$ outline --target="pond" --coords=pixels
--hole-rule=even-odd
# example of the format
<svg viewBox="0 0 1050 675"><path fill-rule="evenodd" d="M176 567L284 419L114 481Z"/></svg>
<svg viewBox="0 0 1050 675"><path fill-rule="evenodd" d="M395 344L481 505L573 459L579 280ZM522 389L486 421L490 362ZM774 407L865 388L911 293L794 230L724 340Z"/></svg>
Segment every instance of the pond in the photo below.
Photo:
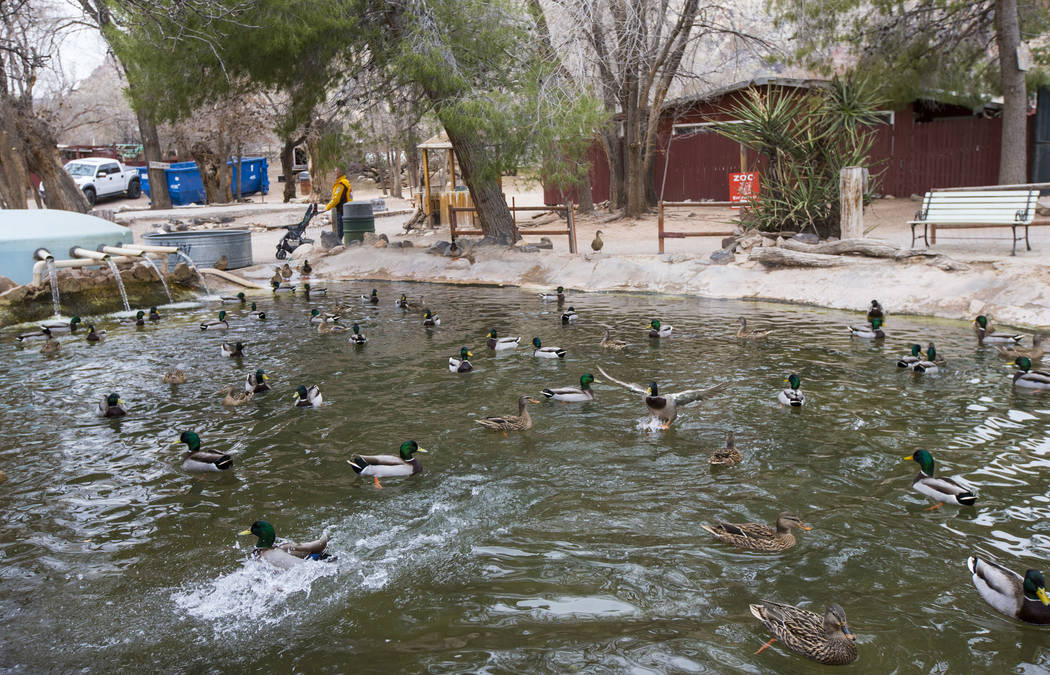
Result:
<svg viewBox="0 0 1050 675"><path fill-rule="evenodd" d="M564 327L558 306L523 290L361 282L330 286L329 296L263 298L266 322L248 321L246 308L215 303L166 311L160 324L136 328L109 325L109 338L97 347L67 335L60 355L45 358L34 348L3 347L0 464L9 479L0 486L0 667L32 671L83 668L188 671L273 670L344 672L805 672L822 668L776 645L755 656L769 635L747 606L764 598L821 609L832 601L844 606L866 672L1032 672L1050 667L1046 629L1009 620L984 603L971 584L965 558L979 552L1015 569L1048 568L1050 496L1047 489L1050 398L1013 389L1005 359L977 345L969 324L889 314L885 345L850 338L846 327L864 316L815 308L649 295L569 294L581 321ZM717 521L770 522L787 509L814 528L779 555L741 552L712 540L699 525ZM255 538L236 535L258 519L269 520L281 536L303 541L329 531L335 563L310 563L282 573L248 557ZM668 392L730 382L725 393L684 408L668 431L650 431L641 397L605 381L598 365L619 379L645 384L654 379ZM585 371L597 375L597 402L530 405L534 428L505 437L473 423L479 416L515 413L518 396L576 383ZM941 474L961 477L979 489L977 507L926 510L931 502L910 488L918 465L903 458L921 447L933 452ZM350 455L392 453L408 438L428 449L418 476L383 479L383 490L351 471ZM180 470L182 447L171 446L185 429L199 432L204 448L233 454L233 471L201 477ZM330 309L345 301L369 342L356 348L341 334L319 335L307 319L311 308ZM215 392L258 368L269 373L273 389L243 407L224 408ZM937 376L916 376L894 366L910 342L931 340L949 363ZM494 355L483 343L492 329L568 350L565 359L534 359L526 348ZM707 459L732 429L745 459L736 467L712 470ZM799 410L778 407L777 394L792 371L800 374L808 405ZM419 311L402 311L392 304L400 293L426 300L443 323L426 331ZM94 417L96 403L113 390L126 401L130 414L116 421ZM298 384L320 386L326 406L296 410L292 395ZM741 314L755 327L776 329L764 343L733 338ZM473 350L474 373L452 374L446 362L464 344ZM631 343L623 353L602 351L600 322ZM645 326L652 317L675 326L671 339L650 341ZM230 311L230 331L199 330L221 307ZM247 343L243 360L223 359L219 346L230 339ZM186 385L162 385L161 376L172 365L187 371ZM382 302L375 308L358 299L375 286ZM18 331L0 332L7 346Z"/></svg>

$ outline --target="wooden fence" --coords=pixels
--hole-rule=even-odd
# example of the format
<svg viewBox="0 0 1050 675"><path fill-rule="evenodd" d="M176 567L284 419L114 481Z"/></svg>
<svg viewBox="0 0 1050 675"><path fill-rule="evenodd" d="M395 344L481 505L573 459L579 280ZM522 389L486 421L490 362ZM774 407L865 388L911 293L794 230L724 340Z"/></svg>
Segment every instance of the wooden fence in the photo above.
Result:
<svg viewBox="0 0 1050 675"><path fill-rule="evenodd" d="M516 242L522 235L535 236L559 236L564 235L568 237L569 251L574 254L577 252L577 245L574 214L575 208L571 201L567 205L551 206L516 206L512 198L512 203L509 207L513 218L514 237ZM519 230L517 223L517 212L544 212L546 211L565 213L567 224L566 229L550 230L537 230L531 229ZM476 213L476 209L472 207L453 207L449 206L450 222L450 235L453 243L458 235L469 236L480 236L484 234L481 230L466 230L457 228L456 213Z"/></svg>
<svg viewBox="0 0 1050 675"><path fill-rule="evenodd" d="M660 201L658 205L658 237L659 253L665 253L664 239L670 238L675 239L690 237L709 237L713 236L726 237L734 235L734 231L698 232L669 232L664 230L665 220L665 208L685 208L718 207L722 208L743 206L741 202L668 202Z"/></svg>

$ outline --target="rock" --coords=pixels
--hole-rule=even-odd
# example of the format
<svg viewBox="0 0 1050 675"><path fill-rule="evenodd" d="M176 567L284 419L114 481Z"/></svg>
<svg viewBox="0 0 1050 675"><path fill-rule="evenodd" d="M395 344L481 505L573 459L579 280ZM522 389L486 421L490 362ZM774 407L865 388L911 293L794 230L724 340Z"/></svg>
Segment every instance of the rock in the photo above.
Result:
<svg viewBox="0 0 1050 675"><path fill-rule="evenodd" d="M218 224L219 223L229 223L234 221L236 219L232 216L227 216L229 215L225 216L222 216L217 219Z"/></svg>
<svg viewBox="0 0 1050 675"><path fill-rule="evenodd" d="M373 245L376 248L385 248L389 246L388 242L383 239L377 239Z"/></svg>
<svg viewBox="0 0 1050 675"><path fill-rule="evenodd" d="M17 286L2 293L0 293L0 303L8 304L21 303L30 295L30 287L22 285L24 286Z"/></svg>
<svg viewBox="0 0 1050 675"><path fill-rule="evenodd" d="M374 232L363 232L362 244L367 246L374 245L378 238Z"/></svg>
<svg viewBox="0 0 1050 675"><path fill-rule="evenodd" d="M795 235L792 239L797 242L808 244L817 244L821 241L818 236L812 233L800 233Z"/></svg>
<svg viewBox="0 0 1050 675"><path fill-rule="evenodd" d="M314 254L315 248L313 244L302 244L295 249L288 257L292 260L300 260L309 257Z"/></svg>
<svg viewBox="0 0 1050 675"><path fill-rule="evenodd" d="M391 242L388 244L389 248L398 248L398 249L402 248L402 242L398 241L394 241L396 242Z"/></svg>
<svg viewBox="0 0 1050 675"><path fill-rule="evenodd" d="M330 256L337 255L347 249L346 245L340 245L332 247L327 250L324 255L326 256Z"/></svg>
<svg viewBox="0 0 1050 675"><path fill-rule="evenodd" d="M736 244L737 240L737 236L729 236L731 237L726 237L721 240L721 244L722 248L728 248Z"/></svg>
<svg viewBox="0 0 1050 675"><path fill-rule="evenodd" d="M189 226L183 223L179 223L174 226L175 231L179 231L180 232L189 230Z"/></svg>
<svg viewBox="0 0 1050 675"><path fill-rule="evenodd" d="M829 243L835 242L839 241L839 238L834 236L829 236L825 241Z"/></svg>
<svg viewBox="0 0 1050 675"><path fill-rule="evenodd" d="M683 253L677 253L668 255L666 254L662 257L664 262L670 264L676 264L685 262L691 259L693 257L689 254Z"/></svg>
<svg viewBox="0 0 1050 675"><path fill-rule="evenodd" d="M192 225L198 225L196 226L202 225L205 223L205 219L194 217L196 218L191 218L189 222Z"/></svg>
<svg viewBox="0 0 1050 675"><path fill-rule="evenodd" d="M763 239L762 235L755 232L747 234L737 240L736 247L743 251L749 251L757 246L761 246L763 242ZM732 250L734 247L725 247L726 250Z"/></svg>
<svg viewBox="0 0 1050 675"><path fill-rule="evenodd" d="M321 247L325 249L331 249L342 245L342 240L333 232L326 230L321 232L320 239Z"/></svg>
<svg viewBox="0 0 1050 675"><path fill-rule="evenodd" d="M388 243L389 245L389 237L384 233L378 235L378 239L380 239Z"/></svg>
<svg viewBox="0 0 1050 675"><path fill-rule="evenodd" d="M450 246L449 242L442 240L436 242L427 249L426 253L437 255L444 255L448 250Z"/></svg>
<svg viewBox="0 0 1050 675"><path fill-rule="evenodd" d="M923 196L914 193L910 195L910 199L913 201L921 201L923 200Z"/></svg>
<svg viewBox="0 0 1050 675"><path fill-rule="evenodd" d="M413 248L414 246L413 242L409 240L403 240L401 243L402 248Z"/></svg>
<svg viewBox="0 0 1050 675"><path fill-rule="evenodd" d="M0 276L0 294L4 293L18 286L19 285L9 278L4 276Z"/></svg>
<svg viewBox="0 0 1050 675"><path fill-rule="evenodd" d="M144 263L137 263L132 267L130 275L131 279L135 281L144 282L155 281L156 279L153 269Z"/></svg>
<svg viewBox="0 0 1050 675"><path fill-rule="evenodd" d="M362 241L354 239L356 240L351 240L349 244L345 245L349 248L350 247L358 247L362 245Z"/></svg>
<svg viewBox="0 0 1050 675"><path fill-rule="evenodd" d="M547 237L541 237L540 242L534 245L538 248L542 249L553 250L553 244L551 240Z"/></svg>
<svg viewBox="0 0 1050 675"><path fill-rule="evenodd" d="M519 247L519 250L523 252L529 252L531 253L540 251L540 249L537 245L533 244L526 244Z"/></svg>
<svg viewBox="0 0 1050 675"><path fill-rule="evenodd" d="M189 268L189 266L183 261L176 264L172 271L171 275L177 282L186 283L195 277L195 272Z"/></svg>
<svg viewBox="0 0 1050 675"><path fill-rule="evenodd" d="M732 249L726 248L712 253L710 259L712 263L721 265L728 264L733 261L735 257Z"/></svg>

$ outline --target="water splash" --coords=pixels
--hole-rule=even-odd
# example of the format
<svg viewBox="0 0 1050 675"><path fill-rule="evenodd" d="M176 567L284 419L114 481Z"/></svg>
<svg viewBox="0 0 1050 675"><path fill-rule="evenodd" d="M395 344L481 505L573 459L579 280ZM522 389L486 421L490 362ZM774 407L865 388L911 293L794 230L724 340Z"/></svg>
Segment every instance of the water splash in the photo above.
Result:
<svg viewBox="0 0 1050 675"><path fill-rule="evenodd" d="M115 279L121 296L125 311L130 311L130 307L123 282L118 269L113 260L107 257L106 261Z"/></svg>
<svg viewBox="0 0 1050 675"><path fill-rule="evenodd" d="M190 256L180 249L176 252L177 256L183 259L189 267L195 271L205 291L205 295L212 295L203 276Z"/></svg>
<svg viewBox="0 0 1050 675"><path fill-rule="evenodd" d="M46 261L49 277L53 304L54 316L57 317L61 316L60 309L60 300L56 269L53 257L48 257Z"/></svg>
<svg viewBox="0 0 1050 675"><path fill-rule="evenodd" d="M151 266L157 275L161 282L168 299L169 304L173 302L173 299L163 274L160 271L153 260L147 255L143 255L143 260L150 266Z"/></svg>

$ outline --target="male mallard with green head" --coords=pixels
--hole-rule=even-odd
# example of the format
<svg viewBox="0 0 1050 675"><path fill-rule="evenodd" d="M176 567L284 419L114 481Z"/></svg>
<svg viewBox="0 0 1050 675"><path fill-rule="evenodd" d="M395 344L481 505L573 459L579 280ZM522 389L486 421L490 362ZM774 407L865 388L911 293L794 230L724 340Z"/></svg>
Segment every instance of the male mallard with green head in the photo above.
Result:
<svg viewBox="0 0 1050 675"><path fill-rule="evenodd" d="M244 292L239 292L234 296L221 296L220 298L221 302L226 303L238 303L242 304L242 305L246 303L246 296Z"/></svg>
<svg viewBox="0 0 1050 675"><path fill-rule="evenodd" d="M257 320L265 320L266 316L265 312L260 311L257 309L257 305L254 301L251 305L251 309L248 315L250 319Z"/></svg>
<svg viewBox="0 0 1050 675"><path fill-rule="evenodd" d="M244 344L239 341L235 343L223 343L220 348L222 356L226 358L242 358L244 355Z"/></svg>
<svg viewBox="0 0 1050 675"><path fill-rule="evenodd" d="M469 372L473 370L473 366L468 359L472 354L466 346L462 346L458 357L449 357L448 364L450 372L456 373Z"/></svg>
<svg viewBox="0 0 1050 675"><path fill-rule="evenodd" d="M986 602L1002 614L1033 624L1050 624L1050 595L1047 591L1044 575L1039 570L1029 569L1023 576L992 561L980 558L975 555L968 558L967 565L972 574L972 580L980 595Z"/></svg>
<svg viewBox="0 0 1050 675"><path fill-rule="evenodd" d="M96 343L101 342L105 337L108 332L104 330L96 331L95 326L92 324L88 326L89 331L85 339L90 343Z"/></svg>
<svg viewBox="0 0 1050 675"><path fill-rule="evenodd" d="M361 300L366 303L374 305L378 305L380 301L377 293L377 289L372 289L370 296L361 295Z"/></svg>
<svg viewBox="0 0 1050 675"><path fill-rule="evenodd" d="M533 356L541 358L564 358L566 352L564 349L557 347L543 347L540 338L534 337L532 341L533 348Z"/></svg>
<svg viewBox="0 0 1050 675"><path fill-rule="evenodd" d="M491 329L487 335L487 339L486 343L487 347L495 351L502 351L512 349L516 349L519 345L520 337L499 337L495 329Z"/></svg>
<svg viewBox="0 0 1050 675"><path fill-rule="evenodd" d="M1020 343L1024 337L1018 334L1004 334L996 333L994 328L990 326L990 322L986 315L978 315L973 322L974 330L978 340L979 345L987 344L996 345L1011 345Z"/></svg>
<svg viewBox="0 0 1050 675"><path fill-rule="evenodd" d="M564 324L568 324L573 323L578 321L579 316L574 307L570 306L561 316L561 322Z"/></svg>
<svg viewBox="0 0 1050 675"><path fill-rule="evenodd" d="M317 385L314 385L308 388L303 385L299 385L296 390L295 399L295 407L320 407L323 402L323 397Z"/></svg>
<svg viewBox="0 0 1050 675"><path fill-rule="evenodd" d="M1027 356L1021 356L1016 359L1014 364L1019 370L1013 374L1013 382L1014 386L1031 389L1040 390L1050 390L1050 373L1042 371L1032 371L1032 362Z"/></svg>
<svg viewBox="0 0 1050 675"><path fill-rule="evenodd" d="M133 325L139 327L145 326L145 312L141 310L138 310L135 316L126 318L120 321L122 325Z"/></svg>
<svg viewBox="0 0 1050 675"><path fill-rule="evenodd" d="M722 391L727 387L729 383L721 383L705 389L695 389L669 394L660 394L658 384L653 380L646 389L639 385L621 381L611 376L599 366L598 370L609 380L621 386L644 396L644 401L651 417L661 422L664 429L668 428L672 422L676 419L678 407L697 401L705 400Z"/></svg>
<svg viewBox="0 0 1050 675"><path fill-rule="evenodd" d="M250 529L240 532L241 536L255 535L258 539L251 555L256 558L263 560L280 569L289 569L309 561L331 561L335 560L327 552L328 537L324 536L315 541L299 543L288 541L276 544L275 528L268 522L260 520L252 523Z"/></svg>
<svg viewBox="0 0 1050 675"><path fill-rule="evenodd" d="M149 308L148 320L155 323L161 319L161 316L154 305Z"/></svg>
<svg viewBox="0 0 1050 675"><path fill-rule="evenodd" d="M913 480L912 488L926 496L936 500L936 504L927 510L937 509L944 503L968 506L974 505L978 497L968 488L951 478L935 476L935 464L931 453L926 450L921 449L906 457L904 461L914 461L920 465L920 471Z"/></svg>
<svg viewBox="0 0 1050 675"><path fill-rule="evenodd" d="M557 400L565 403L576 402L587 402L595 400L595 393L589 386L596 381L591 373L585 373L580 378L580 387L572 387L548 388L542 390L541 394L549 400Z"/></svg>
<svg viewBox="0 0 1050 675"><path fill-rule="evenodd" d="M872 300L867 311L867 321L870 322L875 319L880 319L885 325L886 315L884 309L878 300Z"/></svg>
<svg viewBox="0 0 1050 675"><path fill-rule="evenodd" d="M782 405L786 405L792 407L800 407L804 405L806 401L804 393L800 391L801 382L800 378L797 374L793 373L783 381L788 384L788 388L782 389L778 395L778 400Z"/></svg>
<svg viewBox="0 0 1050 675"><path fill-rule="evenodd" d="M319 324L325 321L336 322L340 321L340 316L337 314L327 312L323 313L315 308L310 311L310 322L314 324Z"/></svg>
<svg viewBox="0 0 1050 675"><path fill-rule="evenodd" d="M96 415L100 417L105 417L109 418L126 416L127 412L124 401L122 401L117 393L110 393L99 403L96 409Z"/></svg>
<svg viewBox="0 0 1050 675"><path fill-rule="evenodd" d="M939 372L939 368L945 364L945 360L938 355L934 343L930 342L927 347L926 353L926 357L913 365L912 370L918 374L934 374Z"/></svg>
<svg viewBox="0 0 1050 675"><path fill-rule="evenodd" d="M848 327L852 337L867 339L882 339L886 337L885 332L882 330L883 320L878 318L872 318L868 324L862 325L852 325Z"/></svg>
<svg viewBox="0 0 1050 675"><path fill-rule="evenodd" d="M199 325L201 330L211 330L222 329L224 330L229 328L229 324L226 318L226 310L221 310L218 315L218 319L203 322Z"/></svg>
<svg viewBox="0 0 1050 675"><path fill-rule="evenodd" d="M230 455L205 451L201 451L201 440L197 433L190 431L185 431L180 434L179 440L172 445L186 444L187 452L184 456L181 466L183 470L201 473L225 471L233 468L233 461Z"/></svg>
<svg viewBox="0 0 1050 675"><path fill-rule="evenodd" d="M670 337L673 331L673 326L666 324L662 324L659 319L653 319L648 326L649 331L647 335L651 338L663 338Z"/></svg>
<svg viewBox="0 0 1050 675"><path fill-rule="evenodd" d="M45 321L40 324L41 328L47 328L53 334L59 334L67 332L71 333L75 333L78 329L82 321L79 316L73 316L70 320L54 319Z"/></svg>
<svg viewBox="0 0 1050 675"><path fill-rule="evenodd" d="M363 345L369 340L361 333L359 324L355 322L351 327L352 333L349 338L349 342L356 345Z"/></svg>
<svg viewBox="0 0 1050 675"><path fill-rule="evenodd" d="M244 388L246 392L257 393L261 393L270 390L270 386L267 383L268 377L262 369L257 369L254 373L250 373L246 377Z"/></svg>
<svg viewBox="0 0 1050 675"><path fill-rule="evenodd" d="M765 552L781 552L796 546L796 540L791 529L797 527L806 531L812 529L802 522L799 517L789 512L782 512L778 517L774 527L758 523L744 523L740 524L720 522L714 526L700 525L705 530L721 541L739 548Z"/></svg>
<svg viewBox="0 0 1050 675"><path fill-rule="evenodd" d="M539 293L541 301L546 302L556 302L560 303L565 301L564 287L558 286L555 292L552 293L548 292L543 292Z"/></svg>
<svg viewBox="0 0 1050 675"><path fill-rule="evenodd" d="M441 322L441 319L435 315L428 309L424 313L423 326L428 328L433 327L439 326Z"/></svg>
<svg viewBox="0 0 1050 675"><path fill-rule="evenodd" d="M844 665L854 662L858 657L854 634L849 631L844 610L837 604L828 605L823 616L795 606L769 601L749 605L751 613L765 625L775 637L758 650L757 654L779 639L791 650L809 659L828 665Z"/></svg>
<svg viewBox="0 0 1050 675"><path fill-rule="evenodd" d="M355 472L363 476L373 476L375 487L382 489L379 478L414 475L422 471L421 463L413 454L418 453L427 453L428 451L418 445L416 441L410 440L402 443L399 452L399 456L389 455L368 456L355 454L348 462Z"/></svg>
<svg viewBox="0 0 1050 675"><path fill-rule="evenodd" d="M912 344L910 347L910 355L901 357L897 362L897 366L901 368L905 368L910 370L914 368L917 364L923 360L921 357L921 352L922 348L920 344Z"/></svg>

